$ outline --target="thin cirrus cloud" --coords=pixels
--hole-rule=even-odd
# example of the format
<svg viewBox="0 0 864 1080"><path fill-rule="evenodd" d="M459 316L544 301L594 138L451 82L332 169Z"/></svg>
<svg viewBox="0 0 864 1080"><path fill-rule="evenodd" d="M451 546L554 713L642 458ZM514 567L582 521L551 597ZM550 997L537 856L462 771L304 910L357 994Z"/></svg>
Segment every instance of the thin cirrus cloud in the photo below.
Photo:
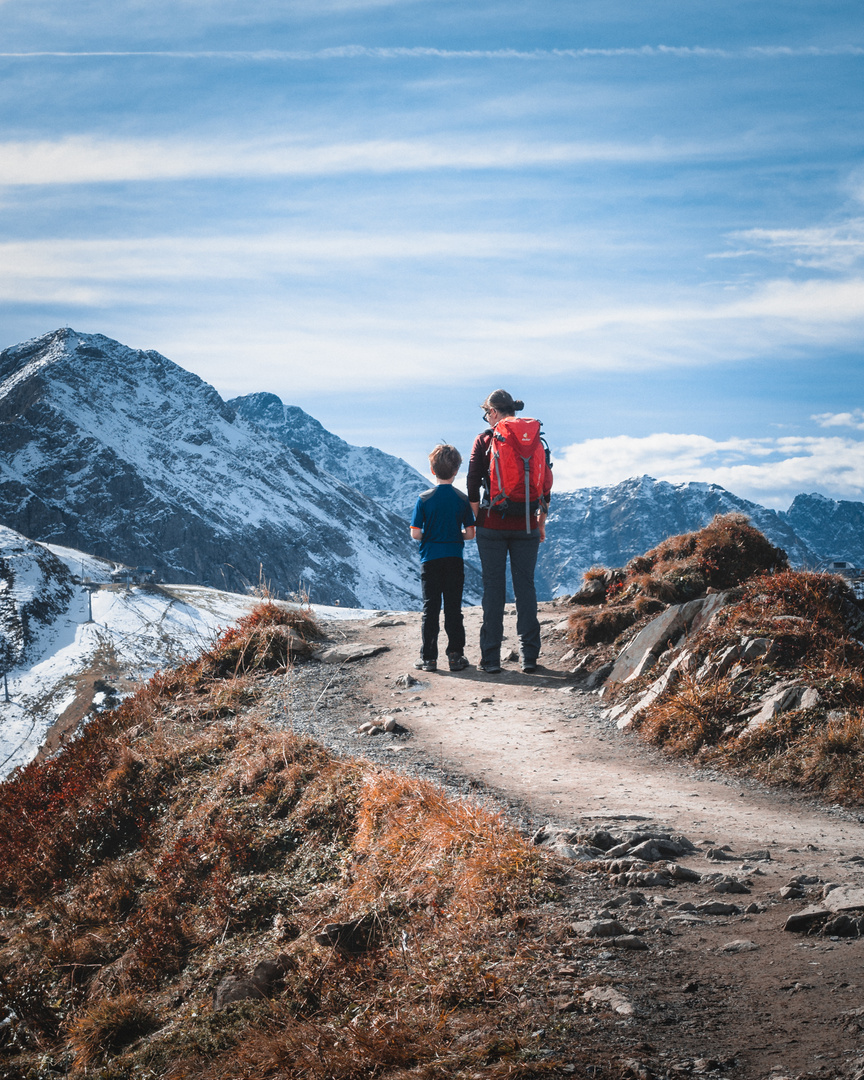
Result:
<svg viewBox="0 0 864 1080"><path fill-rule="evenodd" d="M444 259L482 259L516 257L531 253L567 250L567 238L524 233L484 232L412 232L388 234L337 232L312 234L278 232L261 235L202 237L171 236L107 240L57 239L0 243L0 279L5 291L16 282L25 291L29 281L41 296L46 282L82 281L134 285L142 281L234 280L300 272L305 265L354 261Z"/></svg>
<svg viewBox="0 0 864 1080"><path fill-rule="evenodd" d="M479 142L475 139L423 140L376 140L314 144L298 139L240 142L197 143L170 139L106 140L83 136L72 136L58 140L23 141L0 143L0 185L50 185L236 177L303 176L367 173L377 174L448 169L517 169L534 166L556 166L582 162L657 162L721 156L732 149L717 144L655 140L642 143L533 143L516 140Z"/></svg>
<svg viewBox="0 0 864 1080"><path fill-rule="evenodd" d="M395 262L453 266L456 261L518 259L538 253L559 253L572 247L572 236L484 232L371 234L348 231L211 237L172 236L116 240L57 239L0 243L0 293L6 302L75 304L90 308L132 303L138 310L174 305L177 281L183 281L185 301L195 304L195 282L204 293L256 281L254 294L271 296L287 278L308 278L317 291L292 318L314 325L322 347L345 362L345 386L357 378L362 359L362 380L423 380L428 363L394 367L388 358L415 354L418 334L425 342L445 343L457 377L464 363L494 369L496 363L519 372L529 346L541 372L637 370L721 364L766 350L808 347L813 342L844 344L857 340L864 322L864 280L774 281L749 288L747 295L719 293L716 300L695 302L692 291L681 293L676 301L599 304L590 300L566 310L553 297L542 299L539 292L504 301L475 291L459 299L448 294L446 282L415 295L399 293L372 300L375 289L352 318L345 309L336 321L332 305L343 286L342 268L354 262L387 280ZM302 332L296 344L300 357L314 351L311 339ZM252 324L264 316L251 296L245 301L255 312ZM378 338L380 347L367 356L363 351Z"/></svg>
<svg viewBox="0 0 864 1080"><path fill-rule="evenodd" d="M787 261L791 260L796 265L815 269L844 270L858 263L864 255L864 218L855 217L831 226L778 229L757 228L733 233L730 238L747 246L707 255L711 259L736 258L747 256L771 256Z"/></svg>
<svg viewBox="0 0 864 1080"><path fill-rule="evenodd" d="M824 334L834 327L839 340L858 333L864 316L864 278L796 282L784 279L762 283L731 299L697 303L684 299L675 304L663 303L601 306L574 312L547 312L542 319L519 320L513 317L506 326L507 336L515 339L560 338L611 331L629 326L651 334L652 329L664 336L673 327L712 328L714 347L722 354L736 337L745 352L753 346L753 341L740 335L741 324L772 325L770 335L777 344L781 340L809 339L817 329ZM476 332L479 337L500 333L501 327L499 320L479 326ZM710 354L712 346L707 340L698 355ZM674 357L673 340L668 338L670 363Z"/></svg>
<svg viewBox="0 0 864 1080"><path fill-rule="evenodd" d="M534 61L603 58L674 58L749 60L810 58L864 55L864 47L851 44L828 46L785 46L777 45L749 46L731 49L697 45L675 46L660 44L605 48L598 47L539 49L449 49L419 46L399 46L379 47L349 44L313 50L55 50L0 52L0 58L14 59L47 58L147 57L184 60L194 59L287 62L370 58L375 59L516 60Z"/></svg>
<svg viewBox="0 0 864 1080"><path fill-rule="evenodd" d="M645 474L674 483L699 482L715 483L740 495L777 508L785 508L797 493L816 490L841 498L860 498L864 493L864 440L836 437L796 437L718 440L695 434L656 433L642 438L624 435L586 440L564 448L555 458L556 486L561 490L615 484L631 476Z"/></svg>

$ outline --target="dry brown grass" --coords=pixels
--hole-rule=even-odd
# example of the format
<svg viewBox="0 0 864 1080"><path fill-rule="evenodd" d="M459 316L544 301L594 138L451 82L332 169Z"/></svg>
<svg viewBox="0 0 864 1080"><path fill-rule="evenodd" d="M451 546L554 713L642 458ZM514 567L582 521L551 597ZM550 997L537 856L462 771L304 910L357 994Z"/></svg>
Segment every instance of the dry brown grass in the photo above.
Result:
<svg viewBox="0 0 864 1080"><path fill-rule="evenodd" d="M638 728L644 739L678 756L696 755L704 747L717 745L722 741L725 731L740 707L740 703L726 679L703 685L685 675L674 692L648 711Z"/></svg>
<svg viewBox="0 0 864 1080"><path fill-rule="evenodd" d="M650 565L646 572L674 584L678 578L686 582L683 592L679 592L679 600L689 599L697 582L703 582L701 591L710 586L719 589L726 589L742 583L758 573L779 571L789 567L785 552L773 546L761 532L750 524L745 514L731 513L717 516L706 526L696 532L670 537L641 557Z"/></svg>
<svg viewBox="0 0 864 1080"><path fill-rule="evenodd" d="M158 1024L152 1011L137 998L130 994L114 999L106 999L87 1009L71 1025L69 1042L75 1053L75 1065L81 1069L112 1056L137 1039L153 1030Z"/></svg>
<svg viewBox="0 0 864 1080"><path fill-rule="evenodd" d="M864 711L864 648L849 626L860 627L861 611L843 578L788 570L773 574L753 576L742 588L740 600L721 611L716 620L687 645L692 652L694 670L747 638L766 638L772 642L770 652L754 662L738 666L735 678L683 679L635 721L641 737L678 755L696 755L715 764L745 772L767 782L796 787L848 805L864 805L864 743L861 728ZM819 703L812 708L790 710L753 729L747 729L747 709L780 680L790 680L818 691Z"/></svg>
<svg viewBox="0 0 864 1080"><path fill-rule="evenodd" d="M101 714L56 759L21 770L0 789L0 887L6 907L0 915L0 1002L19 1017L7 1031L13 1068L26 1075L48 1047L74 1065L68 1075L110 1080L157 1078L372 1080L379 1077L482 1078L554 1076L563 1060L592 1066L598 1078L608 1076L603 1049L573 1046L565 1020L556 1021L540 1055L535 1030L551 1027L536 959L549 947L531 909L554 894L554 867L499 816L469 801L453 800L432 785L334 757L316 743L276 730L253 715L261 673L280 669L286 658L281 610L269 604L197 661L161 674L112 714ZM244 974L280 954L284 977L271 999L235 1003L219 1014L210 1011L210 993L223 974ZM371 951L341 953L315 939L322 926L363 916L376 926ZM514 994L515 986L532 986L528 996Z"/></svg>
<svg viewBox="0 0 864 1080"><path fill-rule="evenodd" d="M774 547L741 513L717 516L701 530L668 538L645 554L631 559L623 571L611 571L599 566L593 567L583 576L586 581L607 579L606 600L602 607L575 612L570 619L570 639L576 647L613 642L625 629L655 613L667 604L682 603L704 595L708 588L727 589L738 585L760 572L784 570L788 565L785 553Z"/></svg>
<svg viewBox="0 0 864 1080"><path fill-rule="evenodd" d="M636 623L640 616L634 604L606 606L600 609L581 609L570 616L569 640L576 647L584 647L596 644L613 642L622 632Z"/></svg>

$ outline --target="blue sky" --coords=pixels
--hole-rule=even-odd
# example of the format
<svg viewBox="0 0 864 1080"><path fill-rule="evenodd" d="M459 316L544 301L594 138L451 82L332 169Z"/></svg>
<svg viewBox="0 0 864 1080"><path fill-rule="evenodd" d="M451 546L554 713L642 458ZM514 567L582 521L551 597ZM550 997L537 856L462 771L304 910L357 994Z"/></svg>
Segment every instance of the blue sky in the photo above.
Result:
<svg viewBox="0 0 864 1080"><path fill-rule="evenodd" d="M619 0L450 3L446 0L232 0L112 1L0 0L0 222L0 346L68 325L161 352L214 384L224 397L266 389L307 410L349 441L377 445L423 467L425 451L441 437L467 450L480 425L479 401L502 385L542 418L555 454L558 487L609 484L643 472L673 480L711 480L768 505L784 507L799 490L864 499L864 144L864 14L858 2L660 0L647 6Z"/></svg>

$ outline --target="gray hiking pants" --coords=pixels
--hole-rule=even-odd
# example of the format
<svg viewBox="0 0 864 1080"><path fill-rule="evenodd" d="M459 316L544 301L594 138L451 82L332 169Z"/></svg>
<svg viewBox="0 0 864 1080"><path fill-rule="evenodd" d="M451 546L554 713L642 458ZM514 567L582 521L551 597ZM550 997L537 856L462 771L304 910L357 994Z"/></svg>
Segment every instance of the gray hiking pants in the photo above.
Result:
<svg viewBox="0 0 864 1080"><path fill-rule="evenodd" d="M530 535L523 530L497 530L477 527L476 540L482 568L483 586L483 621L480 634L481 663L499 664L503 631L503 621L506 598L506 567L508 555L517 613L517 632L522 663L537 663L541 642L534 577L539 548L539 532L535 529Z"/></svg>

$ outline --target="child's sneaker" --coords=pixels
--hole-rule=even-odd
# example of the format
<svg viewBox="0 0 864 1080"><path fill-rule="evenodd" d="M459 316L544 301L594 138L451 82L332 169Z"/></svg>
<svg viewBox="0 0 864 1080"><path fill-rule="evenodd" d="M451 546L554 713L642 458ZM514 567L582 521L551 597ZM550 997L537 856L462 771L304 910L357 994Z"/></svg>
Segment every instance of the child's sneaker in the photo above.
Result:
<svg viewBox="0 0 864 1080"><path fill-rule="evenodd" d="M437 660L429 660L427 661L422 659L414 662L414 668L420 670L428 672L433 672L437 671Z"/></svg>
<svg viewBox="0 0 864 1080"><path fill-rule="evenodd" d="M454 655L448 657L449 663L449 670L452 672L457 672L466 669L469 665L469 663L464 655Z"/></svg>

